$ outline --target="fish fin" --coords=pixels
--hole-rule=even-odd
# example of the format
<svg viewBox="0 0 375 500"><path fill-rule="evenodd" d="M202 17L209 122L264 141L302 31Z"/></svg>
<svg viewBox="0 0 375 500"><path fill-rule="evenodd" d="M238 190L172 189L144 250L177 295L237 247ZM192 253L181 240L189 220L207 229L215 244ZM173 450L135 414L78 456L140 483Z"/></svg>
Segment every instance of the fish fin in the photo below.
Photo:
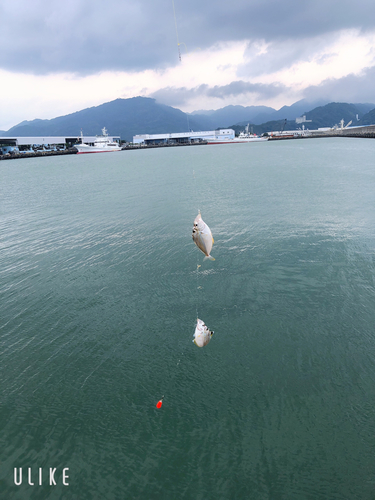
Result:
<svg viewBox="0 0 375 500"><path fill-rule="evenodd" d="M204 261L207 260L215 261L215 257L214 259L210 254L209 256L205 256Z"/></svg>
<svg viewBox="0 0 375 500"><path fill-rule="evenodd" d="M212 236L212 244L214 244L214 238Z"/></svg>

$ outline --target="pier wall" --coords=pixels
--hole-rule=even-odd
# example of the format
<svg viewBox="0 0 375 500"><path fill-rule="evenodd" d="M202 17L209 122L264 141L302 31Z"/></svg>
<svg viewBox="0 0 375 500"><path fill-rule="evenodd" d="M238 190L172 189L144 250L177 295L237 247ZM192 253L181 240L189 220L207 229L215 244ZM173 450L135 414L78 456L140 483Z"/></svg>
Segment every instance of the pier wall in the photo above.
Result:
<svg viewBox="0 0 375 500"><path fill-rule="evenodd" d="M345 137L372 138L375 138L375 125L367 125L369 126L353 127L346 128L340 129L330 129L323 132L319 130L315 131L311 131L312 136L317 137L338 137L336 136Z"/></svg>

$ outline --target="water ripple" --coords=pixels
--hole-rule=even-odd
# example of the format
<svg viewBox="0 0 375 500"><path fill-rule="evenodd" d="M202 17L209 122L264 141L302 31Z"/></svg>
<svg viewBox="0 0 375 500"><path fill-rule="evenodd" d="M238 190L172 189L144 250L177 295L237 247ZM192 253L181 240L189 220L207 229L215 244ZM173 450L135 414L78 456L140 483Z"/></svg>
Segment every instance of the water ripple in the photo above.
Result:
<svg viewBox="0 0 375 500"><path fill-rule="evenodd" d="M342 139L331 141L301 141L251 148L166 148L162 150L127 152L111 158L47 158L29 163L13 161L12 168L2 165L0 240L0 438L1 444L0 497L14 498L13 468L69 466L72 498L203 498L312 499L373 498L375 353L374 330L375 269L373 144L351 140L349 150ZM191 240L191 229L198 207L214 233L213 262L205 260ZM196 313L216 332L208 347L201 350L192 344ZM161 411L154 406L161 396L165 395Z"/></svg>

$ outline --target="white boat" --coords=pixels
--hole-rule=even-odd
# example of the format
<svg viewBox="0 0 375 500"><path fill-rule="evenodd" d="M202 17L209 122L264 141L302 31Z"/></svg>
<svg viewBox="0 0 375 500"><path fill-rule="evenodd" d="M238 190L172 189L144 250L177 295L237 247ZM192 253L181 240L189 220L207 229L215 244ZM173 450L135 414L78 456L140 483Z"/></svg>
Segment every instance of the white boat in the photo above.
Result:
<svg viewBox="0 0 375 500"><path fill-rule="evenodd" d="M118 143L109 139L105 126L102 130L102 136L97 136L95 140L93 145L87 144L83 142L83 135L81 130L81 143L74 146L78 151L77 155L78 154L89 153L112 152L117 151L121 151L121 148Z"/></svg>
<svg viewBox="0 0 375 500"><path fill-rule="evenodd" d="M209 139L206 144L228 144L239 143L260 142L267 141L269 137L261 137L254 135L241 132L238 137L233 138L220 138L218 137L214 139Z"/></svg>

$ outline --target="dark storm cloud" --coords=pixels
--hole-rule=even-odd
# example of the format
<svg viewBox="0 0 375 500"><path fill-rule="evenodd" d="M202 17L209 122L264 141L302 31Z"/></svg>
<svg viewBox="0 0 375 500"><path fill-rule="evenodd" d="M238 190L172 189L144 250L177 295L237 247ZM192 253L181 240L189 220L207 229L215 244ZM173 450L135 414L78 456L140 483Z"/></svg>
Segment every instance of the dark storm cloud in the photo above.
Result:
<svg viewBox="0 0 375 500"><path fill-rule="evenodd" d="M179 63L172 0L114 0L108 3L103 0L32 0L15 0L0 4L0 17L1 21L0 40L2 51L0 66L5 69L40 74L59 71L66 71L85 74L108 70L123 70L132 71L162 68ZM375 2L371 0L329 0L300 1L296 0L239 0L232 2L221 0L210 2L174 0L180 42L185 44L189 52L198 48L204 49L218 42L262 39L268 42L305 39L310 37L325 36L339 29L358 28L364 30L375 28Z"/></svg>
<svg viewBox="0 0 375 500"><path fill-rule="evenodd" d="M102 0L68 0L64 2L53 0L13 0L12 4L3 2L0 11L1 24L0 39L2 54L0 61L0 67L11 70L42 74L65 71L83 75L109 70L141 70L147 68L162 67L177 59L177 47L172 8L162 16L157 1L115 0L109 3Z"/></svg>
<svg viewBox="0 0 375 500"><path fill-rule="evenodd" d="M225 99L231 97L243 96L249 94L256 94L259 98L266 99L275 97L285 91L285 85L252 83L241 81L233 81L229 85L209 87L206 83L191 89L167 87L159 90L149 96L155 98L158 102L172 106L181 106L185 104L190 100L194 98L203 98L201 97Z"/></svg>
<svg viewBox="0 0 375 500"><path fill-rule="evenodd" d="M374 103L375 99L374 94L375 67L365 69L360 75L351 74L339 79L328 79L324 81L319 85L307 87L304 91L304 97L310 101L322 99L329 101L340 102L365 103Z"/></svg>

